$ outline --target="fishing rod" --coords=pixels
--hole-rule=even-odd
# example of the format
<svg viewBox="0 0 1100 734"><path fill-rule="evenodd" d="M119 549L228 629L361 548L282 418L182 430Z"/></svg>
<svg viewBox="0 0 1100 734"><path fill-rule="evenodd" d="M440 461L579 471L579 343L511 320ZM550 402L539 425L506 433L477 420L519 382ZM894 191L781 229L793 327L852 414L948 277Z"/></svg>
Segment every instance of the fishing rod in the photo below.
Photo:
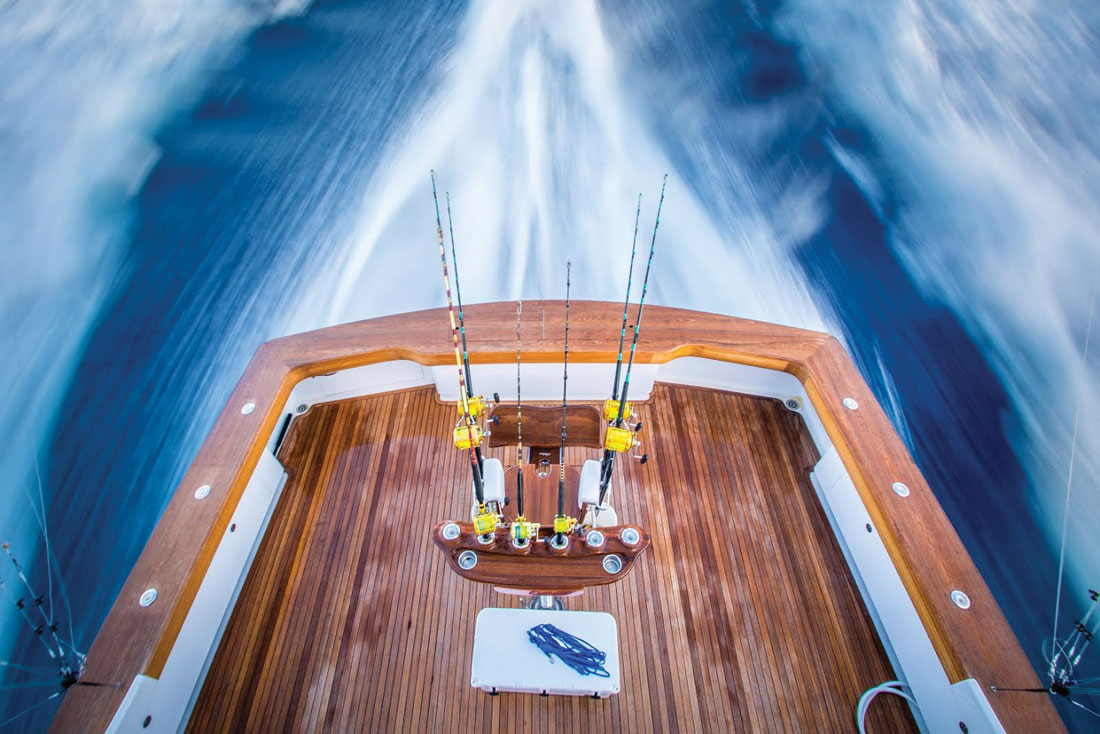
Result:
<svg viewBox="0 0 1100 734"><path fill-rule="evenodd" d="M524 518L523 474L522 470L523 464L522 417L521 380L521 356L520 333L522 306L522 301L517 301L516 331L517 355L517 439L516 460L519 471L517 475L517 511L520 518Z"/></svg>
<svg viewBox="0 0 1100 734"><path fill-rule="evenodd" d="M511 526L511 532L513 543L519 547L527 546L529 539L537 535L539 524L527 521L525 514L523 480L523 465L522 411L521 374L521 334L520 330L522 307L522 301L518 301L516 315L516 360L517 392L517 438L516 455L517 477L516 482L517 516Z"/></svg>
<svg viewBox="0 0 1100 734"><path fill-rule="evenodd" d="M567 395L569 320L571 269L571 262L567 262L567 275L565 309L565 331L563 373L563 388L562 411L561 438L559 464L559 476L557 506L557 514L554 521L554 535L552 541L555 548L564 548L567 542L566 534L572 530L576 522L574 518L565 515L565 457L567 429Z"/></svg>
<svg viewBox="0 0 1100 734"><path fill-rule="evenodd" d="M465 376L465 385L467 401L471 416L476 419L485 411L487 404L484 396L474 394L472 386L472 379L464 321L464 313L461 295L460 279L454 237L449 192L445 192L446 209L448 216L448 226L455 280L455 294L458 306L458 325L462 347L462 360ZM480 446L476 446L475 450L480 470L484 476L484 460ZM499 394L493 393L494 402L499 403Z"/></svg>
<svg viewBox="0 0 1100 734"><path fill-rule="evenodd" d="M612 472L615 453L628 450L638 444L634 434L642 427L640 423L636 425L633 431L624 428L623 424L627 406L630 381L642 319L644 305L655 247L656 240L667 182L668 174L664 175L642 288L634 329L627 368L623 381L622 391L618 405L618 411L613 425L608 426L605 436L605 450L601 465L600 487L597 508L604 504Z"/></svg>
<svg viewBox="0 0 1100 734"><path fill-rule="evenodd" d="M449 192L445 192L446 209L448 216L448 228L455 279L455 293L458 306L458 318L459 330L461 337L463 362L466 379L467 398L474 398L466 335L464 324L464 315L461 294L459 270L453 232L453 224Z"/></svg>
<svg viewBox="0 0 1100 734"><path fill-rule="evenodd" d="M613 382L613 388L611 398L605 402L604 415L606 420L611 421L613 416L618 414L618 394L623 358L623 349L628 317L629 300L632 282L632 272L635 259L637 238L639 227L640 211L643 194L639 193L638 200L630 261L628 272L628 279L619 343L617 360Z"/></svg>
<svg viewBox="0 0 1100 734"><path fill-rule="evenodd" d="M437 232L454 349L459 376L459 401L462 417L461 424L455 428L453 438L456 449L469 451L475 498L477 507L474 519L475 532L479 535L484 535L494 531L500 516L487 510L484 499L484 489L483 476L477 450L481 442L482 432L471 414L468 393L459 344L459 336L451 290L438 202L434 169L431 173L433 196L437 225Z"/></svg>

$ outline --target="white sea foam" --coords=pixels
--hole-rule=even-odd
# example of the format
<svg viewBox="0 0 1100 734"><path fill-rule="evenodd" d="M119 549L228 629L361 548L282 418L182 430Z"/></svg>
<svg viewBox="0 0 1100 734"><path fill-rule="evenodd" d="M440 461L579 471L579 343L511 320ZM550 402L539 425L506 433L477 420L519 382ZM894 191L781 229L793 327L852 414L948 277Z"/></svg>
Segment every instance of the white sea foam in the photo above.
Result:
<svg viewBox="0 0 1100 734"><path fill-rule="evenodd" d="M1100 108L1100 15L1094 2L972 2L795 0L786 5L781 26L806 49L808 65L826 74L841 103L867 125L889 170L883 172L904 204L890 233L892 244L925 293L949 303L992 362L1023 422L1024 437L1017 447L1036 491L1033 503L1054 548L1060 540L1069 448L1080 376L1081 351L1100 253L1100 137L1094 120ZM1079 601L1087 585L1097 585L1100 563L1095 531L1100 524L1100 421L1099 362L1091 359L1081 394L1081 426L1068 538L1067 576ZM873 199L881 195L873 179L857 166L851 173Z"/></svg>
<svg viewBox="0 0 1100 734"><path fill-rule="evenodd" d="M815 305L800 271L787 257L787 248L818 229L824 215L820 182L810 181L781 200L782 215L753 207L753 184L732 155L711 158L699 150L704 181L693 175L692 186L712 187L745 204L733 214L719 215L701 204L642 120L643 114L624 93L620 68L605 34L595 2L583 0L555 3L483 0L472 5L458 45L441 72L440 91L386 156L363 201L361 225L327 278L338 284L325 305L327 323L443 303L427 172L435 167L442 191L451 191L463 297L468 302L513 298L563 298L565 260L572 260L575 298L622 299L637 192L645 192L633 298L638 297L663 172L671 172L648 300L834 331ZM302 310L297 325L312 323L319 307L315 301Z"/></svg>

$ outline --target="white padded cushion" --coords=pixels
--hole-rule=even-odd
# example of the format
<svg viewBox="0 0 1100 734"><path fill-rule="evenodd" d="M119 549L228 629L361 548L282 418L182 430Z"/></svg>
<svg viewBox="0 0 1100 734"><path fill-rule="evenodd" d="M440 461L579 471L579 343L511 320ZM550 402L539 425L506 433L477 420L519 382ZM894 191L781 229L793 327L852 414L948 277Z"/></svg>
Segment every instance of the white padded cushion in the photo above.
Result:
<svg viewBox="0 0 1100 734"><path fill-rule="evenodd" d="M600 466L600 461L590 459L585 461L581 469L578 492L578 499L579 507L583 509L590 504L596 504L599 498Z"/></svg>
<svg viewBox="0 0 1100 734"><path fill-rule="evenodd" d="M484 462L483 484L485 501L503 503L505 498L505 479L504 470L501 460L494 458L486 458ZM471 479L471 491L473 491L473 485Z"/></svg>

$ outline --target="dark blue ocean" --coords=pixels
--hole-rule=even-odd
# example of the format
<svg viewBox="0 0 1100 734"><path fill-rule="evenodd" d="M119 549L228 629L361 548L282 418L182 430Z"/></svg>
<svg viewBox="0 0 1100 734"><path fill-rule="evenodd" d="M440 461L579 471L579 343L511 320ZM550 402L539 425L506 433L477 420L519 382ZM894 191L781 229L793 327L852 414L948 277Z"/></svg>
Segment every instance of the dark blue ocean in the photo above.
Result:
<svg viewBox="0 0 1100 734"><path fill-rule="evenodd" d="M0 319L7 393L0 424L9 439L0 464L0 531L43 594L49 589L63 639L86 651L163 509L257 345L275 336L354 319L441 305L429 168L452 195L465 301L563 297L563 261L572 259L574 297L616 300L623 294L637 192L645 193L642 221L651 223L662 173L670 174L649 298L653 301L830 331L843 341L902 435L1043 678L1042 641L1051 637L1064 515L1066 558L1059 635L1083 609L1087 588L1099 586L1100 368L1094 355L1082 362L1100 257L1100 9L1090 0L1053 4L920 0L744 0L740 3L497 0L413 4L357 1L208 0L200 2L16 0L0 6ZM53 684L0 691L0 721L46 701L0 731L43 730L59 703ZM17 616L10 595L0 599L0 659L39 669L50 660ZM67 605L34 518L43 503L51 548L66 584ZM41 679L41 673L0 668L4 687ZM1057 702L1075 732L1100 724ZM1075 423L1077 447L1069 513L1065 504ZM0 558L7 591L21 593L12 566Z"/></svg>

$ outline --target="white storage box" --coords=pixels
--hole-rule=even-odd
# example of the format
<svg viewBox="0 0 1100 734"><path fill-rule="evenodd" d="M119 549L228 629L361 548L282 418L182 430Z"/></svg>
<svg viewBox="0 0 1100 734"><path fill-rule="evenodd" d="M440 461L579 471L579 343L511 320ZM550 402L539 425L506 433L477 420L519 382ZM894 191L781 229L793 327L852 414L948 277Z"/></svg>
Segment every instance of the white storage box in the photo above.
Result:
<svg viewBox="0 0 1100 734"><path fill-rule="evenodd" d="M487 608L480 610L476 620L471 677L471 685L491 693L506 691L541 694L582 695L605 698L618 693L620 689L617 625L612 615L599 612ZM610 676L582 675L568 666L555 655L552 660L528 639L528 630L540 624L550 624L585 641L606 654L604 665Z"/></svg>

